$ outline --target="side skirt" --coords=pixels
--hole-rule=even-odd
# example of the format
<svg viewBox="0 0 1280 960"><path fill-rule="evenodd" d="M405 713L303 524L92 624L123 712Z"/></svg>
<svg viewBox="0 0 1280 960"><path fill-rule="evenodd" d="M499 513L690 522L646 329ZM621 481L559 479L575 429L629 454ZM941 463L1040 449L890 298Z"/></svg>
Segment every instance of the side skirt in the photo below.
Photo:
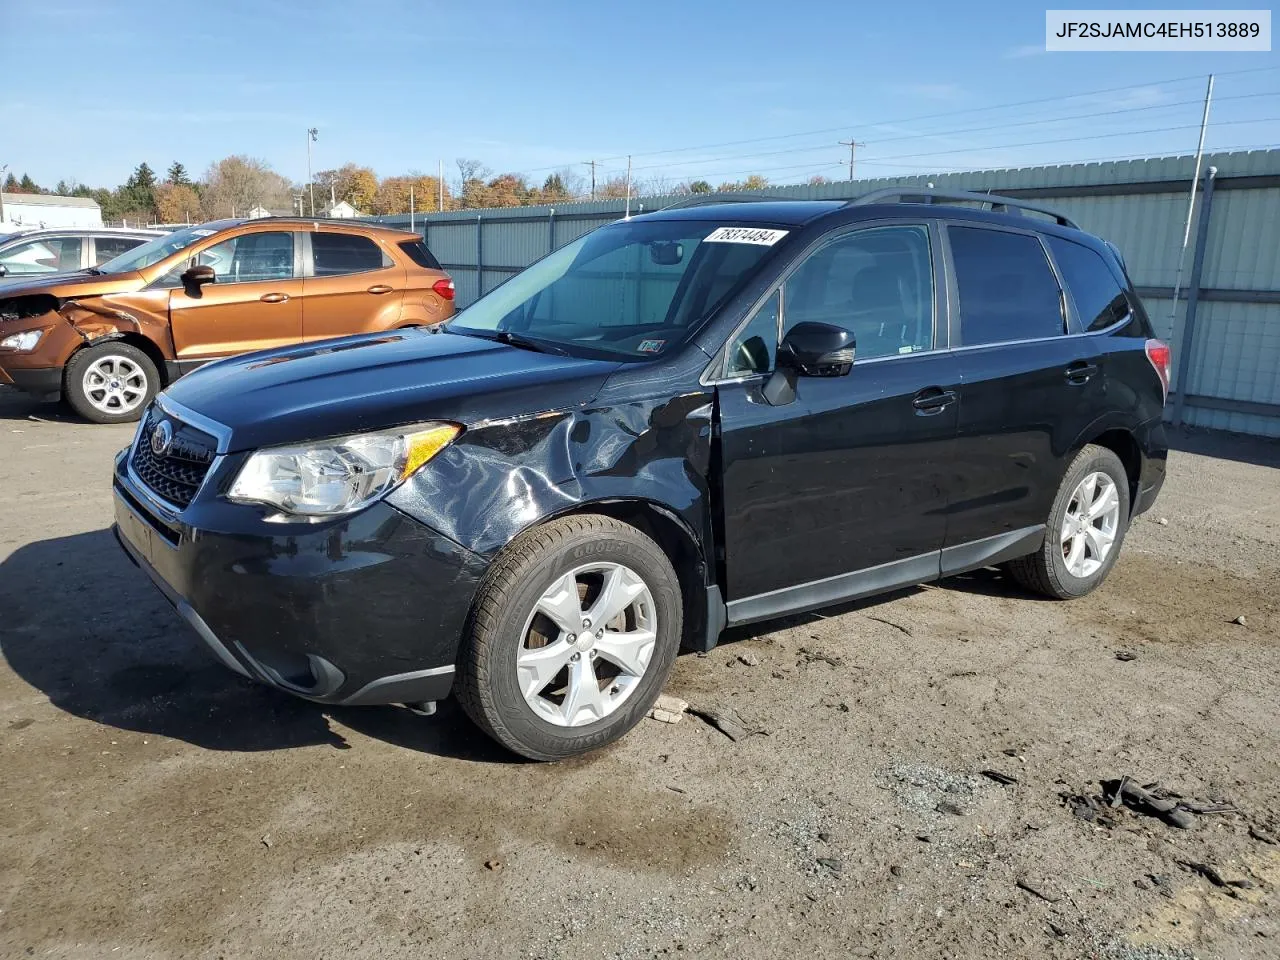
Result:
<svg viewBox="0 0 1280 960"><path fill-rule="evenodd" d="M1036 525L925 554L815 581L727 602L727 627L808 611L841 602L854 600L996 564L1035 552L1042 545L1045 534L1045 525Z"/></svg>

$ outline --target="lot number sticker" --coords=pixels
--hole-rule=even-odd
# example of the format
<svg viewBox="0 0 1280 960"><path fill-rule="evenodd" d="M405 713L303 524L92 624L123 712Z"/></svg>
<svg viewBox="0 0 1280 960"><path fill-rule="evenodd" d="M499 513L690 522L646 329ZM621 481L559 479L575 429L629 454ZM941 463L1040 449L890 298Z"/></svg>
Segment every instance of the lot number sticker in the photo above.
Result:
<svg viewBox="0 0 1280 960"><path fill-rule="evenodd" d="M787 235L789 231L785 230L741 227L721 227L714 231L705 238L705 242L736 243L771 246Z"/></svg>

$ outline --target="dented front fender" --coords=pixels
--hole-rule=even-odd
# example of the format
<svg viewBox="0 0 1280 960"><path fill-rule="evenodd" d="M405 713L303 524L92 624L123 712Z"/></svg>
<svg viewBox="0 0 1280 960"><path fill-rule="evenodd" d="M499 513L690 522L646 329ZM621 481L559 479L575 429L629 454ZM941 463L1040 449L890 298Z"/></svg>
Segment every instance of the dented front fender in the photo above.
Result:
<svg viewBox="0 0 1280 960"><path fill-rule="evenodd" d="M686 394L475 425L394 493L390 502L478 555L491 557L527 528L596 503L630 501L652 504L672 516L692 535L703 558L711 555L712 529L709 477L711 450L711 392L701 390Z"/></svg>

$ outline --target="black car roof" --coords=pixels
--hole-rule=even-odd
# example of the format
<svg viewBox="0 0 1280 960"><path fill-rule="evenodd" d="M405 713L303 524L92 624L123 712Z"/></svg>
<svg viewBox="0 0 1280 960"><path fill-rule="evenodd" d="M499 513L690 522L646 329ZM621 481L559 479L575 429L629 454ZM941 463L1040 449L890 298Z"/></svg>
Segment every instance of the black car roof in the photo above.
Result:
<svg viewBox="0 0 1280 960"><path fill-rule="evenodd" d="M671 208L637 216L632 220L680 220L756 222L799 226L845 207L845 201L839 200L755 200L739 202L716 202Z"/></svg>
<svg viewBox="0 0 1280 960"><path fill-rule="evenodd" d="M745 200L741 202L713 202L666 209L631 218L636 221L687 220L753 223L800 227L821 220L837 223L865 220L936 218L1003 225L1071 238L1088 244L1096 249L1104 249L1101 239L1074 226L1063 226L1043 216L1027 213L995 211L941 201L928 204L916 202L897 202L858 204L843 200Z"/></svg>

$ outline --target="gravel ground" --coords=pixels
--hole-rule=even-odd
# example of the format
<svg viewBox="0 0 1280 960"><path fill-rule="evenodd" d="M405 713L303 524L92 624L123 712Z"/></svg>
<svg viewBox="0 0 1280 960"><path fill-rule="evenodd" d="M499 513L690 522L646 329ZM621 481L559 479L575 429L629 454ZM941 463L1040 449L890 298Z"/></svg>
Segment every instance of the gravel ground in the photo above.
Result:
<svg viewBox="0 0 1280 960"><path fill-rule="evenodd" d="M735 742L693 715L674 725L647 720L622 742L591 757L549 766L514 762L473 731L452 703L428 720L394 708L329 711L250 684L214 663L110 538L109 462L131 429L80 424L0 389L0 779L0 956L85 958L446 956L456 958L842 957L1280 958L1280 798L1280 446L1224 437L1189 434L1171 456L1170 479L1154 512L1136 523L1110 581L1089 599L1065 604L1034 599L991 570L814 615L741 630L709 655L681 657L668 690L699 707L729 707L762 731ZM1195 815L1190 830L1095 797L1123 775L1194 801L1232 803L1235 812Z"/></svg>

